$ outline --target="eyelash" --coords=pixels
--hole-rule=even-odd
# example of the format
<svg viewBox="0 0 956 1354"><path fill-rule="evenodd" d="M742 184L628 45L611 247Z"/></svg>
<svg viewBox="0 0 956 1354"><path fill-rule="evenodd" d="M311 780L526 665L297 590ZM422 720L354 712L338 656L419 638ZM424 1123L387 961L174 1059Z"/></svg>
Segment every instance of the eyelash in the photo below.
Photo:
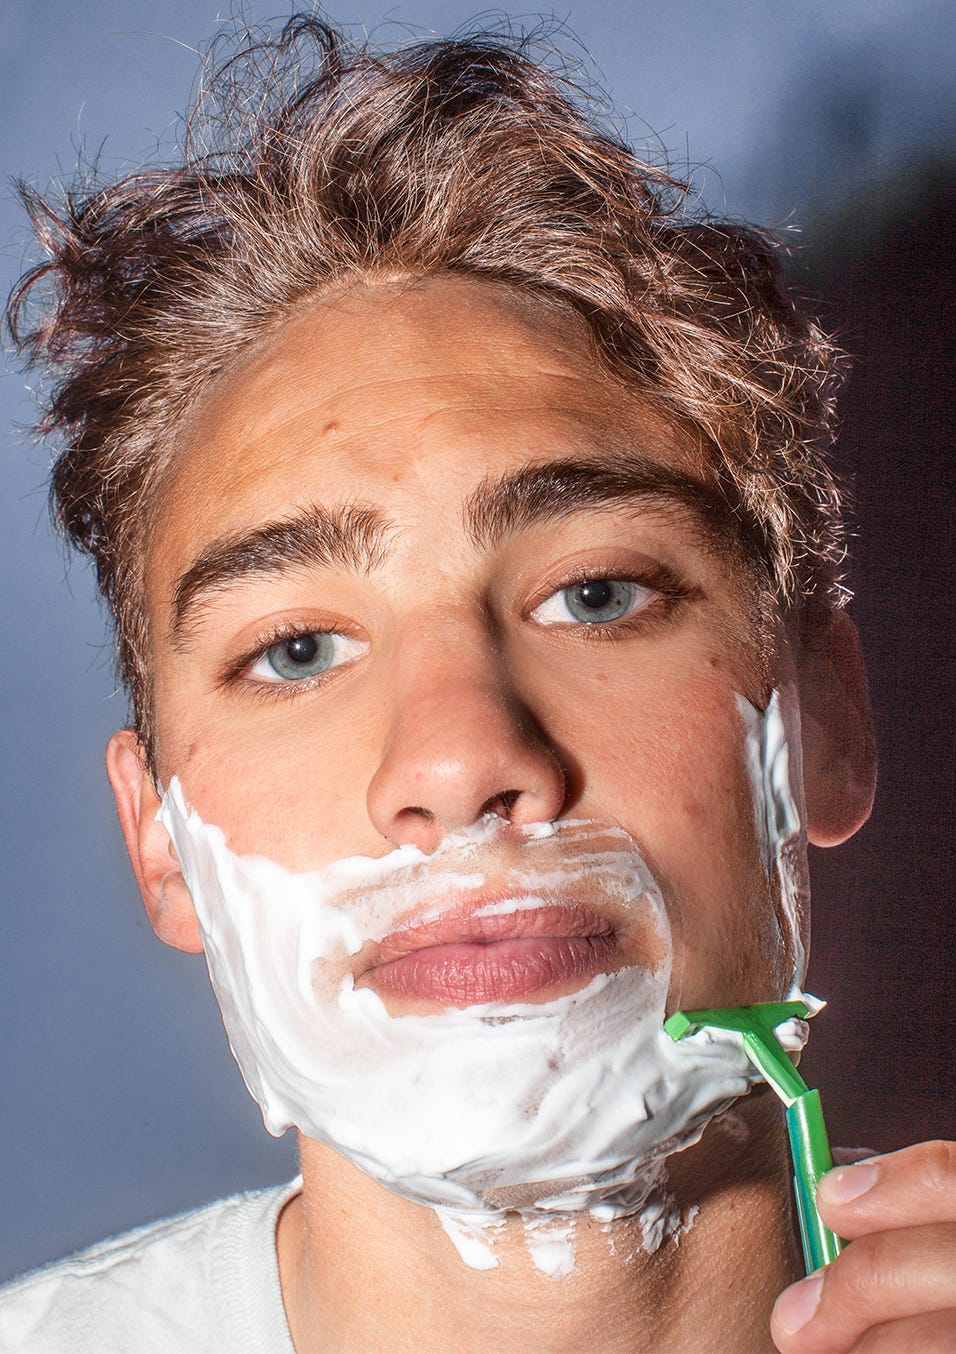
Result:
<svg viewBox="0 0 956 1354"><path fill-rule="evenodd" d="M695 595L696 590L686 585L668 568L661 564L649 563L636 573L627 573L614 565L580 568L549 582L526 609L527 618L553 595L584 583L604 581L630 583L656 593L657 597L638 609L633 615L615 621L584 623L567 622L540 627L565 635L572 633L586 642L601 641L624 641L632 635L664 620Z"/></svg>
<svg viewBox="0 0 956 1354"><path fill-rule="evenodd" d="M284 622L261 633L250 648L242 655L228 664L218 678L220 687L242 686L256 698L265 701L290 698L313 689L327 680L340 670L336 667L301 681L266 683L245 676L271 648L304 636L321 632L323 628L305 620ZM346 634L344 630L330 630L326 633Z"/></svg>
<svg viewBox="0 0 956 1354"><path fill-rule="evenodd" d="M607 581L629 583L648 589L659 595L632 615L620 620L601 623L567 622L539 627L566 635L570 632L586 642L602 641L620 642L671 615L676 608L692 596L693 590L682 584L670 570L661 565L649 565L637 574L628 574L613 566L578 569L547 585L526 609L525 619L554 594L588 582ZM220 687L244 686L256 699L267 701L289 699L312 690L332 677L338 668L298 681L269 683L252 680L244 676L272 647L321 630L314 622L286 622L261 633L243 655L229 663L218 678Z"/></svg>

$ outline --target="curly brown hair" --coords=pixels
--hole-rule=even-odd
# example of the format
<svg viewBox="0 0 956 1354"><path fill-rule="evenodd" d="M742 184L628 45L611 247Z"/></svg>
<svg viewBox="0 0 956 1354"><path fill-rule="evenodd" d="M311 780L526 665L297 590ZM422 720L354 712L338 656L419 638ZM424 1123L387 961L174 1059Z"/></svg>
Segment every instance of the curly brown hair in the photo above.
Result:
<svg viewBox="0 0 956 1354"><path fill-rule="evenodd" d="M151 493L185 416L210 382L304 300L329 285L387 274L414 277L451 273L487 278L575 309L590 326L596 359L674 418L699 430L712 450L715 480L754 538L782 603L839 605L844 551L839 492L825 460L838 362L832 345L786 292L776 243L757 229L690 213L684 186L665 168L640 160L600 119L581 90L518 37L482 35L419 43L383 54L352 43L315 18L298 17L265 41L244 33L234 54L211 74L191 116L180 164L145 169L112 183L87 182L54 198L21 188L46 259L24 276L10 299L6 322L23 356L52 375L38 430L60 444L50 489L54 516L75 546L91 555L116 626L120 667L140 735L149 747L149 635L143 600L143 559Z"/></svg>

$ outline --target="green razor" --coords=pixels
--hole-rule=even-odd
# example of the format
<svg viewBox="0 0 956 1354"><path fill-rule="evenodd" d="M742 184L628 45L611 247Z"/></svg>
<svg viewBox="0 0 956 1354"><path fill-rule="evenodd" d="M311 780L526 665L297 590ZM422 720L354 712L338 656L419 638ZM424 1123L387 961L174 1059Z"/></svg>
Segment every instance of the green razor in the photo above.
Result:
<svg viewBox="0 0 956 1354"><path fill-rule="evenodd" d="M799 1227L808 1275L836 1258L843 1246L843 1240L823 1224L816 1206L816 1190L819 1179L833 1166L819 1092L809 1089L774 1033L776 1026L793 1017L806 1019L811 1011L802 1000L674 1013L664 1024L665 1031L676 1041L707 1026L741 1033L746 1055L786 1106L786 1118L794 1170L794 1187Z"/></svg>

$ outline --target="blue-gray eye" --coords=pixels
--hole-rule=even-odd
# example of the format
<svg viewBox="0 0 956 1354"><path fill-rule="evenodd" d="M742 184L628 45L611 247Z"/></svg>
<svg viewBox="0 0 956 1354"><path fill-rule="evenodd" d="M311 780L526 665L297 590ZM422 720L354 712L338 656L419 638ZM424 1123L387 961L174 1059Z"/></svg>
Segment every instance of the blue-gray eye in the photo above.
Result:
<svg viewBox="0 0 956 1354"><path fill-rule="evenodd" d="M249 676L259 681L273 684L302 681L319 676L367 651L368 645L336 632L317 631L293 635L270 646L249 670Z"/></svg>
<svg viewBox="0 0 956 1354"><path fill-rule="evenodd" d="M558 590L537 607L532 614L533 619L542 624L606 624L635 613L656 595L653 590L632 581L607 578L587 579Z"/></svg>

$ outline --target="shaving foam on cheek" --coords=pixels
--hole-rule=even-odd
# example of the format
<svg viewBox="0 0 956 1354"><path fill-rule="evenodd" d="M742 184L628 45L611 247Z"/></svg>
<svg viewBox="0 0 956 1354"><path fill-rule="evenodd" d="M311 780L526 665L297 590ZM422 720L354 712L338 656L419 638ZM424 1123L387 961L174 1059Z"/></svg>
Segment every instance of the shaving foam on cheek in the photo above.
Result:
<svg viewBox="0 0 956 1354"><path fill-rule="evenodd" d="M802 819L802 774L798 700L794 690L774 691L765 710L761 712L742 696L737 695L737 707L745 730L744 755L753 794L757 838L768 880L777 882L784 937L792 949L793 963L791 998L805 997L799 989L806 972L809 889L806 867L806 836ZM813 1008L818 1004L811 997L809 1003Z"/></svg>
<svg viewBox="0 0 956 1354"><path fill-rule="evenodd" d="M311 873L291 873L271 860L232 854L221 831L188 809L176 778L164 798L159 817L170 832L199 918L207 962L234 1056L272 1134L293 1126L333 1147L386 1187L435 1211L465 1262L478 1269L495 1267L494 1234L508 1213L522 1217L534 1264L555 1277L573 1268L573 1219L586 1211L602 1221L636 1215L649 1251L687 1225L666 1188L666 1158L698 1140L710 1119L747 1091L755 1078L736 1033L708 1031L676 1044L662 1030L672 967L671 933L661 893L633 840L619 828L587 822L538 825L519 837L493 816L447 837L430 857L408 846L379 859L352 857ZM578 992L539 1003L488 1003L423 1015L391 1015L372 987L354 985L362 949L397 930L447 915L462 897L481 892L490 879L507 881L507 895L485 904L484 913L500 915L565 899L614 912L628 933L643 937L644 961L593 978ZM747 747L765 850L775 854L792 825L780 778L786 779L776 715L746 709ZM788 1048L802 1047L806 1026L796 1021L780 1032Z"/></svg>

